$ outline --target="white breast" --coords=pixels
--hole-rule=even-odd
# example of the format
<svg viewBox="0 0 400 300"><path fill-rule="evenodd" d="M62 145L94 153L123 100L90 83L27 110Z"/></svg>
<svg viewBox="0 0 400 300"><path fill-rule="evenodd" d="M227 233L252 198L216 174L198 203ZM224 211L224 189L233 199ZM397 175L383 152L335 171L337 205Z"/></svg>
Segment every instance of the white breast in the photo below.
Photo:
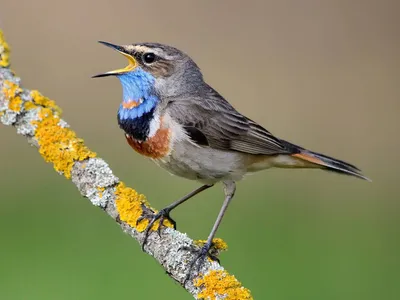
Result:
<svg viewBox="0 0 400 300"><path fill-rule="evenodd" d="M148 138L149 138L153 137L160 128L161 124L160 116L158 112L157 111L150 122L149 127L149 131Z"/></svg>

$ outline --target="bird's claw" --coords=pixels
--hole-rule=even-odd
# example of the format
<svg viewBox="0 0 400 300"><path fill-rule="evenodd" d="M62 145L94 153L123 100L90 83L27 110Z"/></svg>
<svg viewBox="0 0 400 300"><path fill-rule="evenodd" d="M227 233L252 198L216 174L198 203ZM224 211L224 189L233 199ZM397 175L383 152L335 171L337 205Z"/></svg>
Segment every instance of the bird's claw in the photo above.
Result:
<svg viewBox="0 0 400 300"><path fill-rule="evenodd" d="M146 219L150 219L150 221L146 228L144 232L144 238L141 247L144 252L144 247L150 234L150 231L152 227L157 220L159 220L159 225L157 231L158 234L161 239L161 231L162 227L165 227L164 222L164 220L168 220L173 226L174 229L176 229L176 222L169 216L170 210L166 208L161 210L157 213L151 216L142 216L138 218L137 223L137 224L143 220Z"/></svg>
<svg viewBox="0 0 400 300"><path fill-rule="evenodd" d="M156 218L158 215L160 225L159 226L157 230L159 236L161 239L161 229L163 225L165 228L164 221L164 220L168 220L172 225L174 230L176 230L176 222L169 216L170 210L164 209L162 209L156 214L154 218Z"/></svg>
<svg viewBox="0 0 400 300"><path fill-rule="evenodd" d="M207 242L199 249L195 249L192 247L185 247L179 248L185 250L192 252L196 252L197 254L191 263L187 274L183 283L184 286L186 283L191 277L193 269L195 268L196 274L198 274L202 265L203 265L204 261L207 257L214 261L220 262L218 258L215 256L209 253L209 252L212 247L212 242Z"/></svg>

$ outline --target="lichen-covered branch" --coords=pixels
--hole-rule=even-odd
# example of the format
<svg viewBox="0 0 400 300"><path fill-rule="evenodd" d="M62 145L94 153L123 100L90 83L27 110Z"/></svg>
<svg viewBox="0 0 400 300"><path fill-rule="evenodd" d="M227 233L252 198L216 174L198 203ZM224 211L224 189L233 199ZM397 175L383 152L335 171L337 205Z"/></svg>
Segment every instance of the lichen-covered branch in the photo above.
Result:
<svg viewBox="0 0 400 300"><path fill-rule="evenodd" d="M29 143L37 147L44 160L52 164L57 172L73 182L83 196L89 199L93 205L102 209L118 223L125 232L141 243L144 237L143 232L149 222L147 218L137 223L140 216L144 214L148 215L154 212L147 201L145 196L128 187L115 176L105 161L97 157L96 153L87 148L84 143L61 117L61 110L53 101L34 90L29 90L22 87L19 79L9 68L9 48L0 30L0 123L14 127L19 134L27 138ZM184 283L190 264L195 257L194 253L185 249L199 247L197 243L184 234L171 228L171 224L165 221L160 237L155 233L150 234L145 251L156 259L170 276L182 285L190 294L199 299L252 299L249 290L241 286L240 282L216 262L208 260L203 264L198 275ZM220 240L217 244L215 251L222 250L227 246ZM156 222L151 230L156 230L160 224Z"/></svg>

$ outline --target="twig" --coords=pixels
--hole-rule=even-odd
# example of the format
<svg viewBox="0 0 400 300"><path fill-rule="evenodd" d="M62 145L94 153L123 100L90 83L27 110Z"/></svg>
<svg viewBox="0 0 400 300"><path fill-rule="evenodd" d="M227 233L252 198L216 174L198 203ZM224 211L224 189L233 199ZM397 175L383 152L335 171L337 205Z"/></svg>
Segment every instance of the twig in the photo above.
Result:
<svg viewBox="0 0 400 300"><path fill-rule="evenodd" d="M141 243L144 236L143 232L150 220L145 219L137 224L137 220L143 214L148 215L154 212L143 195L128 187L115 176L107 163L86 147L82 141L61 117L61 110L52 100L43 96L36 90L27 90L20 85L20 80L9 68L9 48L0 30L0 120L2 124L15 127L18 134L22 135L27 138L29 143L38 148L39 152L46 161L52 163L56 171L74 183L82 195L90 200L92 204L101 208L118 223L125 232ZM218 263L206 260L197 275L183 285L190 264L195 257L194 253L184 249L199 247L196 243L185 234L170 228L171 224L164 222L168 228L161 229L161 237L156 233L150 234L145 251L156 259L163 267L167 274L182 285L193 297L201 299L252 299L250 291L244 287ZM220 240L216 245L216 251L226 249L226 244ZM160 222L156 222L151 230L156 230Z"/></svg>

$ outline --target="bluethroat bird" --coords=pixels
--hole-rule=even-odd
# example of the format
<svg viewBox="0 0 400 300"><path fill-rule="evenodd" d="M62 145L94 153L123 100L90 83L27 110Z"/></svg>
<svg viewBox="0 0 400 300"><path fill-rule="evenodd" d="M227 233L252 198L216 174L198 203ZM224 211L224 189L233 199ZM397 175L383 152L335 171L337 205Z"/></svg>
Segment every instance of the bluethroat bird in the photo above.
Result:
<svg viewBox="0 0 400 300"><path fill-rule="evenodd" d="M215 90L205 82L198 66L188 55L173 47L156 43L143 43L121 46L103 42L99 42L117 51L128 59L129 64L124 68L93 76L94 77L116 76L122 84L123 98L118 111L118 122L125 135L128 144L137 152L149 158L172 174L200 182L200 187L151 216L151 220L145 231L145 238L142 244L143 250L153 223L159 219L161 225L164 219L168 219L175 225L169 215L172 210L192 197L220 182L223 184L225 197L222 207L205 244L198 252L197 258L192 262L190 270L196 265L200 267L212 246L212 242L226 210L234 195L236 187L235 182L241 180L246 174L274 167L285 168L315 168L353 176L367 180L355 166L340 160L308 150L276 137L260 125L239 112Z"/></svg>

